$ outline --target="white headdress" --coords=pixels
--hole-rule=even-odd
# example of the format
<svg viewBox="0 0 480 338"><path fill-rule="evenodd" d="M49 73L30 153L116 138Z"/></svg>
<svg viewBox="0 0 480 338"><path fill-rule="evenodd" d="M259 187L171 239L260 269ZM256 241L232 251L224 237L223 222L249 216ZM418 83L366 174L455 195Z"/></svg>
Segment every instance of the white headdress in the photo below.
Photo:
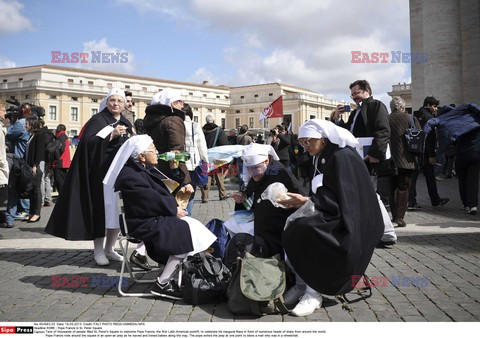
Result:
<svg viewBox="0 0 480 338"><path fill-rule="evenodd" d="M126 102L126 99L124 91L119 88L111 88L107 95L106 96L100 103L99 107L99 111L101 111L106 108L106 104L110 96L115 95L121 96L120 97L124 100L122 101Z"/></svg>
<svg viewBox="0 0 480 338"><path fill-rule="evenodd" d="M153 142L152 138L147 135L135 135L128 139L121 147L116 154L103 181L103 185L105 206L105 222L107 228L118 228L118 211L115 198L114 187L116 180L120 172L129 158L137 158L139 154L147 150Z"/></svg>
<svg viewBox="0 0 480 338"><path fill-rule="evenodd" d="M169 88L165 88L164 90L155 94L152 98L151 105L155 105L160 104L164 105L171 106L172 103L176 101L183 100L180 94L180 91L176 89Z"/></svg>
<svg viewBox="0 0 480 338"><path fill-rule="evenodd" d="M269 155L273 157L273 159L278 161L279 159L275 151L271 145L267 145L255 143L251 143L246 147L241 156L243 161L246 166L252 166L260 163L267 160Z"/></svg>
<svg viewBox="0 0 480 338"><path fill-rule="evenodd" d="M359 145L357 140L347 129L340 127L329 121L318 119L307 120L299 129L298 138L326 138L332 143L337 144L341 148L343 148L348 145L348 146L355 147Z"/></svg>

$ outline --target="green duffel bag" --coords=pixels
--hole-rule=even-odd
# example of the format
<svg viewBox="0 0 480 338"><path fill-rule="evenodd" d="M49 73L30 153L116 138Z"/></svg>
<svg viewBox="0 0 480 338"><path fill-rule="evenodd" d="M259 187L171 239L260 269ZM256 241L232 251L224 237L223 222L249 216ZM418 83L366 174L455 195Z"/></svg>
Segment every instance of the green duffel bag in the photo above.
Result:
<svg viewBox="0 0 480 338"><path fill-rule="evenodd" d="M227 291L228 303L228 307L231 312L235 314L246 314L263 315L281 313L286 315L289 311L284 304L283 295L286 285L285 266L280 260L280 256L278 255L268 258L260 258L246 253L244 258L238 258L238 266L230 281Z"/></svg>

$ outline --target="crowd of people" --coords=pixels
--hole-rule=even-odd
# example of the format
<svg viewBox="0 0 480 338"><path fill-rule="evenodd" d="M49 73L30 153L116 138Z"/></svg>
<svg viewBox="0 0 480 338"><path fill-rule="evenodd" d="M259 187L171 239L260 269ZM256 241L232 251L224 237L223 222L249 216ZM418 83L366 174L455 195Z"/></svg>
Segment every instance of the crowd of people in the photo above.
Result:
<svg viewBox="0 0 480 338"><path fill-rule="evenodd" d="M233 197L236 210L244 209L246 199L252 200L254 234L264 239L271 255L279 254L295 274L295 283L284 295L285 303L293 307L292 315L307 316L322 305L322 294L335 295L351 291L351 275L363 275L369 263L375 247L384 248L397 244L395 226L404 228L406 211L421 209L416 200L416 180L421 171L425 176L432 206L441 207L450 201L438 195L434 170L440 152L456 139L455 171L459 179L459 192L466 211L472 215L477 213L480 163L480 118L478 106L438 108L439 102L434 97L426 97L423 108L409 115L403 100L395 96L390 103L391 114L382 102L373 98L371 86L366 80L357 80L348 87L356 107L344 121L345 105L338 105L330 116L330 121L317 119L305 121L294 136L287 123L274 127L267 138L251 135L247 124L225 132L209 114L203 127L194 121L192 108L184 102L178 90L167 88L155 95L146 110L144 119L132 119L132 93L112 87L101 105L101 111L89 119L82 129L74 158L70 163L69 142L64 125L58 125L54 135L43 126L40 118L32 115L28 104L22 104L17 120L10 120L7 132L1 124L0 143L0 188L8 193L5 227L13 227L15 219L27 214L28 222L39 222L42 206L51 204L45 185L51 186L47 179L53 176L59 195L45 230L49 234L69 240L93 240L93 258L99 266L126 259L114 250L119 232L118 215L113 191L122 191L130 234L141 241L128 259L142 270L151 270L147 256L165 267L150 291L155 295L172 299L181 299L181 291L172 278L175 268L185 257L208 249L217 238L192 216L195 191L200 187L202 203L209 203L211 184L217 185L220 201ZM193 180L197 166L209 162L208 148L237 144L245 147L241 156L235 160L238 191L229 193L224 184L230 162L210 174L207 183L200 186ZM33 186L27 194L14 188L5 148L15 160L23 159L31 172ZM426 131L425 151L420 155L409 152L404 139L405 131L411 123ZM289 192L275 204L261 196L272 183L282 183ZM60 157L50 162L46 150L48 144L58 140ZM181 160L157 156L166 152L190 155ZM358 152L361 139L368 142L361 157ZM0 119L5 118L5 105L0 101ZM297 212L309 209L305 217L293 217ZM458 116L462 116L462 128L458 128ZM443 137L441 130L451 132Z"/></svg>

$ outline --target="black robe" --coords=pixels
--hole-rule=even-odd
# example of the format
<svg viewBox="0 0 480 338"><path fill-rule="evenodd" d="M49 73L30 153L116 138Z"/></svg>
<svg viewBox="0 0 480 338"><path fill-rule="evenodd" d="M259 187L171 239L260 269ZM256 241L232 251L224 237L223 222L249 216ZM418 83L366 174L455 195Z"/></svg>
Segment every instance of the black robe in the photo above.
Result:
<svg viewBox="0 0 480 338"><path fill-rule="evenodd" d="M283 183L289 192L297 193L301 193L301 183L287 170L283 164L278 161L273 161L268 167L265 176L257 183L251 178L245 192L248 195L254 194L253 208L254 214L254 234L263 238L268 246L270 255L280 254L283 258L284 252L282 242L282 235L286 220L295 210L276 207L268 200L261 200L261 196L270 184L277 182Z"/></svg>
<svg viewBox="0 0 480 338"><path fill-rule="evenodd" d="M354 149L349 147L341 148L329 142L320 156L318 163L318 168L323 174L323 186L319 187L312 198L318 213L312 216L299 218L292 222L283 234L283 242L286 253L294 269L309 286L321 293L329 295L345 294L352 290L352 275L362 275L368 266L375 247L383 235L384 225L376 194L373 188L369 174L362 159Z"/></svg>
<svg viewBox="0 0 480 338"><path fill-rule="evenodd" d="M141 240L145 243L149 257L162 264L169 255L183 254L193 250L190 229L186 221L177 218L177 202L162 182L163 176L151 167L146 167L129 160L118 176L115 185L115 190L121 190L124 202L126 219L130 235Z"/></svg>
<svg viewBox="0 0 480 338"><path fill-rule="evenodd" d="M46 227L45 232L49 234L69 240L91 240L105 236L105 217L103 187L102 182L116 153L123 143L132 132L131 125L123 116L117 121L106 108L101 112L91 117L82 130L79 144L66 177L64 184ZM114 127L119 124L124 125L128 128L128 133L111 141L108 135L104 140L95 134L110 124Z"/></svg>

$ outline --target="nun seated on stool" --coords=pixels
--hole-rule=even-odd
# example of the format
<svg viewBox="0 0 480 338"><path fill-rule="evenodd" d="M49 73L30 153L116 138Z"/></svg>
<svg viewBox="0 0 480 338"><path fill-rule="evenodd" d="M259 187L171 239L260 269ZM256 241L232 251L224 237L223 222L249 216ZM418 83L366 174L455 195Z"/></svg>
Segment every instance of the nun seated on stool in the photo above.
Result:
<svg viewBox="0 0 480 338"><path fill-rule="evenodd" d="M248 196L253 195L254 197L252 208L254 213L254 234L264 239L269 249L269 255L279 254L283 258L284 252L282 241L282 235L286 220L295 211L292 209L287 209L273 205L270 200L261 198L263 192L273 183L279 182L283 184L289 192L299 193L301 185L289 170L281 163L275 151L271 145L267 145L252 143L245 148L242 157L245 176L250 176L245 192L237 192L232 195L236 203L241 203L245 201Z"/></svg>
<svg viewBox="0 0 480 338"><path fill-rule="evenodd" d="M170 183L168 178L156 168L157 162L157 151L150 136L146 135L138 135L132 137L124 143L116 155L103 182L106 194L114 196L114 190L121 191L124 202L126 219L130 235L144 242L146 246L148 255L157 262L166 262L165 268L154 285L151 293L163 297L177 300L182 299L182 295L176 284L172 282L171 276L177 265L187 256L206 250L217 239L205 226L195 219L186 216L187 212L177 205L176 200L169 189ZM118 214L112 204L107 213L110 217L118 219Z"/></svg>
<svg viewBox="0 0 480 338"><path fill-rule="evenodd" d="M299 129L298 141L314 159L314 177L311 183L312 191L311 200L314 206L314 211L310 216L298 217L289 223L283 234L283 243L288 261L296 273L296 285L287 291L284 298L286 303L298 302L291 314L298 316L307 316L322 305L322 294L331 295L341 295L350 292L355 286L354 276L363 275L369 263L375 247L383 234L384 224L376 194L371 183L370 177L362 159L354 148L359 144L350 132L328 121L314 119L306 122ZM289 193L290 199L278 202L289 208L300 208L310 199L299 194Z"/></svg>

